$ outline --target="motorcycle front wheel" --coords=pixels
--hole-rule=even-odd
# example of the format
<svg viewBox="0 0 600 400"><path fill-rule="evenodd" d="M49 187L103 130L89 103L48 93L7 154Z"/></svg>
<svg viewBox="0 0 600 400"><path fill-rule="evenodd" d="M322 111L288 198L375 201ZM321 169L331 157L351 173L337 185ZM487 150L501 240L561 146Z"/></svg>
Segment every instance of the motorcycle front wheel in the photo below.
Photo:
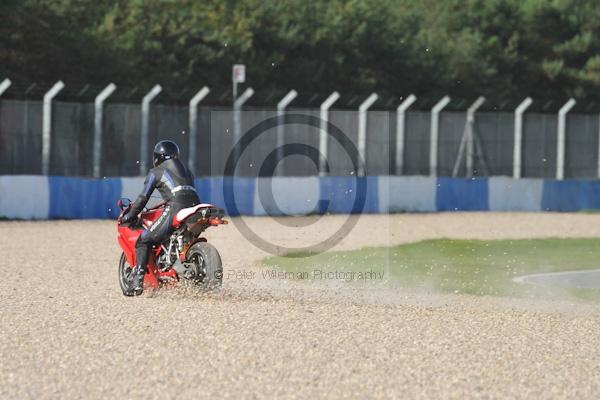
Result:
<svg viewBox="0 0 600 400"><path fill-rule="evenodd" d="M126 258L124 253L122 253L120 258L118 271L119 275L119 282L123 295L128 296L134 296L133 279L133 268L128 262Z"/></svg>

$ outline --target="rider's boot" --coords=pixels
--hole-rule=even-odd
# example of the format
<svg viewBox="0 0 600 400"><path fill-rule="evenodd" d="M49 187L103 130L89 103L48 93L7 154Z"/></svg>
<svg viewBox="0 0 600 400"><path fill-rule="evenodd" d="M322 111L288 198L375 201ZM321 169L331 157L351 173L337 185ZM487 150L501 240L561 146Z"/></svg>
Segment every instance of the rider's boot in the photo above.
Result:
<svg viewBox="0 0 600 400"><path fill-rule="evenodd" d="M135 295L141 295L143 291L143 286L145 273L145 269L144 266L139 265L134 268L133 275L133 290Z"/></svg>

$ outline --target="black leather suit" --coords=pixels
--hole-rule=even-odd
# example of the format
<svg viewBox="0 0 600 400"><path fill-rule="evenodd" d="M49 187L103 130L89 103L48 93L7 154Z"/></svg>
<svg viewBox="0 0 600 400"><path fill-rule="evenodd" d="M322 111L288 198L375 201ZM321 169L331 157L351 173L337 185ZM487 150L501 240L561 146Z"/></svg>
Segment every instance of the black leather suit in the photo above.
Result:
<svg viewBox="0 0 600 400"><path fill-rule="evenodd" d="M134 216L140 213L148 201L152 192L157 189L166 203L162 214L149 228L144 230L138 239L136 245L136 265L146 267L152 245L159 244L171 235L173 231L172 221L177 212L184 208L193 207L201 202L195 190L193 176L186 166L178 159L169 159L149 171L145 181L143 190L137 199L132 205L129 214Z"/></svg>

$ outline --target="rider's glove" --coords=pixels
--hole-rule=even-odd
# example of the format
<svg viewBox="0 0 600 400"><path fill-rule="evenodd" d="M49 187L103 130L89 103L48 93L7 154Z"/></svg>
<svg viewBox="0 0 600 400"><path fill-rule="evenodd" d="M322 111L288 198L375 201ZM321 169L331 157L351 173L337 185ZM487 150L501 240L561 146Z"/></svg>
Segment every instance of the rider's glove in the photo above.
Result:
<svg viewBox="0 0 600 400"><path fill-rule="evenodd" d="M121 219L121 223L123 224L127 224L135 220L136 218L136 216L131 213L126 213Z"/></svg>

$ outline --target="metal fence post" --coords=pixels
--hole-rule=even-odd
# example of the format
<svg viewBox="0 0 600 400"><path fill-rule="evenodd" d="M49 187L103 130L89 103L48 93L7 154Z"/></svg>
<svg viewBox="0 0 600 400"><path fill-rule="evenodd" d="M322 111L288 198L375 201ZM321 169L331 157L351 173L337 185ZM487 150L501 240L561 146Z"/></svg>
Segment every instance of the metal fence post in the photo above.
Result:
<svg viewBox="0 0 600 400"><path fill-rule="evenodd" d="M340 94L336 91L335 91L329 95L329 96L320 106L320 124L319 147L319 151L321 155L319 159L319 176L325 176L327 172L326 168L328 153L328 132L329 110L332 105L340 98Z"/></svg>
<svg viewBox="0 0 600 400"><path fill-rule="evenodd" d="M0 84L0 96L10 87L12 83L10 79L6 78Z"/></svg>
<svg viewBox="0 0 600 400"><path fill-rule="evenodd" d="M398 175L402 175L403 171L404 160L405 130L405 113L408 108L416 101L416 95L411 94L397 107L396 126L396 146L395 169L395 173Z"/></svg>
<svg viewBox="0 0 600 400"><path fill-rule="evenodd" d="M475 113L480 106L486 101L485 97L481 96L467 109L465 127L461 139L458 154L454 166L452 174L453 177L458 176L459 169L466 150L465 174L467 178L472 178L473 174L475 138L474 125L475 117Z"/></svg>
<svg viewBox="0 0 600 400"><path fill-rule="evenodd" d="M556 179L560 180L564 180L564 170L565 152L566 130L566 114L574 107L576 103L575 99L571 98L561 108L558 113L557 143L557 162Z"/></svg>
<svg viewBox="0 0 600 400"><path fill-rule="evenodd" d="M0 84L0 96L10 87L12 83L10 79L6 78Z"/></svg>
<svg viewBox="0 0 600 400"><path fill-rule="evenodd" d="M210 91L208 87L206 85L193 96L189 103L189 153L188 166L191 172L196 173L197 138L198 134L197 120L198 108L198 104L207 96Z"/></svg>
<svg viewBox="0 0 600 400"><path fill-rule="evenodd" d="M466 169L467 169L466 174L467 178L471 178L473 174L474 156L474 134L473 127L475 119L475 113L481 106L486 100L484 96L480 96L467 110L467 135L466 142L467 146Z"/></svg>
<svg viewBox="0 0 600 400"><path fill-rule="evenodd" d="M111 83L103 89L95 98L94 131L93 154L93 176L96 178L100 178L102 146L103 114L103 103L116 89L115 83Z"/></svg>
<svg viewBox="0 0 600 400"><path fill-rule="evenodd" d="M366 158L366 145L367 123L367 110L377 101L378 97L377 93L372 93L367 99L360 104L359 109L359 113L358 120L359 118L358 135L358 151L359 155L358 166L359 170L357 172L358 176L365 176Z"/></svg>
<svg viewBox="0 0 600 400"><path fill-rule="evenodd" d="M162 86L157 84L143 97L141 111L141 126L140 169L140 175L142 176L146 174L148 155L149 122L150 107L150 103L162 90Z"/></svg>
<svg viewBox="0 0 600 400"><path fill-rule="evenodd" d="M430 133L430 158L429 162L430 168L430 176L437 177L437 169L438 147L439 125L439 114L444 107L450 102L450 97L446 95L433 107L431 112Z"/></svg>
<svg viewBox="0 0 600 400"><path fill-rule="evenodd" d="M523 100L515 110L514 135L513 160L513 178L517 179L521 179L522 169L522 137L523 119L523 115L527 108L532 104L533 100L529 97L528 97Z"/></svg>
<svg viewBox="0 0 600 400"><path fill-rule="evenodd" d="M277 118L278 123L277 126L276 147L277 145L276 173L275 175L279 176L284 174L282 162L283 156L284 134L285 129L283 123L283 119L285 110L290 103L296 98L298 94L296 90L291 90L278 102L277 107Z"/></svg>
<svg viewBox="0 0 600 400"><path fill-rule="evenodd" d="M234 137L233 135L234 153L234 166L236 165L241 155L240 150L239 141L241 138L241 109L244 103L254 94L254 90L251 88L247 88L234 102L233 107ZM231 172L234 174L235 170Z"/></svg>
<svg viewBox="0 0 600 400"><path fill-rule="evenodd" d="M62 81L57 81L49 91L45 93L43 100L43 123L42 146L42 171L43 175L48 175L50 167L51 138L52 122L52 100L65 86Z"/></svg>

